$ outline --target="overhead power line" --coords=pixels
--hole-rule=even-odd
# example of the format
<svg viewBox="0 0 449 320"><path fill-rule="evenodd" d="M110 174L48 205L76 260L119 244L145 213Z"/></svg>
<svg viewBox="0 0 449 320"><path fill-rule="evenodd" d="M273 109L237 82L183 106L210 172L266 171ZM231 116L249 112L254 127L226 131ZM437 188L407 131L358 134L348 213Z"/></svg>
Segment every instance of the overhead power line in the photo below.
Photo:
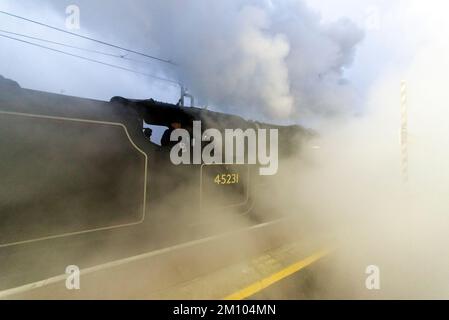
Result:
<svg viewBox="0 0 449 320"><path fill-rule="evenodd" d="M104 45L118 49L131 53L139 55L155 60L172 65L177 65L170 60L157 57L133 50L129 49L113 44L100 40L85 36L56 27L40 22L20 16L7 12L0 10L0 14L2 14L18 19L32 23L61 32L87 40L92 41Z"/></svg>
<svg viewBox="0 0 449 320"><path fill-rule="evenodd" d="M99 54L112 57L140 63L150 63L147 61L138 60L130 58L125 55L114 54L82 47L71 45L64 43L54 41L32 36L0 29L0 33L4 33L12 35L19 36L25 38L39 41L56 45L79 50L92 53Z"/></svg>
<svg viewBox="0 0 449 320"><path fill-rule="evenodd" d="M138 74L155 79L161 81L167 82L173 85L181 86L179 82L169 79L149 74L135 70L120 66L93 59L74 54L64 51L48 47L35 43L20 39L12 37L2 34L0 34L0 38L1 37L16 41L33 46L48 50L62 54L80 59L91 62L99 64L113 68Z"/></svg>

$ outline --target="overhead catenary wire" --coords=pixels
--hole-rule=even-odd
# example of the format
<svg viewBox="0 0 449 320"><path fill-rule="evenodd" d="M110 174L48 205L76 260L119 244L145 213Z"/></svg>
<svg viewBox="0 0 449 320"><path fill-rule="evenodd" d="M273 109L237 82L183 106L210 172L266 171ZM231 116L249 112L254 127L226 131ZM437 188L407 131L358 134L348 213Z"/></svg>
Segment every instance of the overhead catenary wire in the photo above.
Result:
<svg viewBox="0 0 449 320"><path fill-rule="evenodd" d="M130 58L125 55L116 54L112 53L105 52L92 49L76 46L64 43L33 36L27 35L20 33L0 29L0 33L4 33L21 37L34 40L65 47L79 50L83 51L102 55L111 57L118 58L134 62L143 63L149 63L149 61L144 61Z"/></svg>
<svg viewBox="0 0 449 320"><path fill-rule="evenodd" d="M131 53L146 57L154 60L173 65L177 64L168 59L165 59L147 54L120 46L100 40L96 39L69 31L56 27L34 20L4 11L0 10L0 14L2 14L18 19L32 23L64 33L97 43L125 51Z"/></svg>
<svg viewBox="0 0 449 320"><path fill-rule="evenodd" d="M15 41L19 42L51 51L62 54L80 59L91 62L117 69L130 72L152 78L157 80L162 81L181 87L180 83L176 81L171 79L165 78L139 71L117 65L97 60L75 54L45 46L39 44L24 40L16 38L2 34L0 34L0 37L6 38Z"/></svg>

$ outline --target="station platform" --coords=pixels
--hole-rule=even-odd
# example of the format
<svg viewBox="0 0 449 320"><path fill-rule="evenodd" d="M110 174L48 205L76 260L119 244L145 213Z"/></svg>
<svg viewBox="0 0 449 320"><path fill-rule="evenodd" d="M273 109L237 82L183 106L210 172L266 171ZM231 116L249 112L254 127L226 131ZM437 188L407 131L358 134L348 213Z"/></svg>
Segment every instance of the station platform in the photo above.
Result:
<svg viewBox="0 0 449 320"><path fill-rule="evenodd" d="M0 299L61 299L65 300L78 299L131 299L135 300L172 299L202 300L207 299L253 299L278 283L289 279L292 275L303 272L324 258L329 254L329 239L314 237L313 242L303 233L298 231L295 224L287 219L258 225L244 229L144 253L126 258L88 267L80 270L80 290L68 290L66 284L68 274L62 274L39 281L0 291Z"/></svg>

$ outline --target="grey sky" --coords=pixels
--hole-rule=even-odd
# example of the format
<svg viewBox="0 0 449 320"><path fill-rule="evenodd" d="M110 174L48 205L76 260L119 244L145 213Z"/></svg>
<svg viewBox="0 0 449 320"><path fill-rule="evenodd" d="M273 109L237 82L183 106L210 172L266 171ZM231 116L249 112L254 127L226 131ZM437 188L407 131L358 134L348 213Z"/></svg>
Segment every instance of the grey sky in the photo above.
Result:
<svg viewBox="0 0 449 320"><path fill-rule="evenodd" d="M66 0L21 1L3 0L0 9L41 21L65 29L65 8L71 4L79 5L81 12L81 30L76 32L154 55L176 60L182 67L173 68L160 63L136 63L70 50L75 53L144 72L180 80L190 87L201 103L254 118L286 118L295 120L357 110L357 99L369 85L385 62L372 56L385 57L392 52L379 30L366 30L366 23L374 7L382 15L393 6L381 0L361 5L356 1L347 0L335 1L322 0L305 2L300 0L256 1L249 0L219 1L193 0L189 2L176 0L153 1L85 0L70 1ZM24 87L108 100L114 94L137 98L154 98L174 102L178 99L178 89L159 81L49 52L0 38L0 73L16 80ZM0 16L0 28L113 53L122 53L118 50L105 47L7 17ZM128 56L142 61L142 56ZM340 20L346 16L351 20Z"/></svg>

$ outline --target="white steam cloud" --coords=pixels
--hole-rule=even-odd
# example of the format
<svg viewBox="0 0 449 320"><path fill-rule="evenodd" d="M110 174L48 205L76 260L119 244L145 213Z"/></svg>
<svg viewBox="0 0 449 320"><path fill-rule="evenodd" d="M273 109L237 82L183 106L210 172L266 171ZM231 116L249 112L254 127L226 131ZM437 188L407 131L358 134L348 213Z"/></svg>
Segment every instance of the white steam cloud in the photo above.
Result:
<svg viewBox="0 0 449 320"><path fill-rule="evenodd" d="M293 1L289 0L256 2L249 0L211 2L204 0L194 1L183 7L179 1L169 0L148 5L150 38L160 45L160 51L163 56L168 56L180 64L179 75L182 81L198 96L212 105L251 109L272 117L288 117L308 112L331 113L341 111L348 103L346 96L349 90L343 83L344 69L351 65L357 44L363 39L363 32L348 20L342 20L329 24L322 24L319 16L306 7L302 1Z"/></svg>
<svg viewBox="0 0 449 320"><path fill-rule="evenodd" d="M349 20L343 19L329 23L323 23L319 15L307 7L302 0L256 1L252 0L218 1L196 0L187 2L178 0L150 1L91 1L79 0L74 3L80 7L81 17L81 34L88 34L175 61L179 66L175 68L165 67L159 64L152 66L132 66L148 71L175 77L185 84L201 103L258 118L296 119L310 115L328 115L352 110L353 91L346 81L344 72L353 61L357 46L363 38L363 32ZM48 0L38 6L26 0L21 5L6 2L6 8L24 16L42 21L52 12L52 23L57 21L54 17L55 12L61 16L60 25L64 22L65 7L74 2ZM55 33L37 28L33 32L55 39ZM63 71L54 70L57 74Z"/></svg>

